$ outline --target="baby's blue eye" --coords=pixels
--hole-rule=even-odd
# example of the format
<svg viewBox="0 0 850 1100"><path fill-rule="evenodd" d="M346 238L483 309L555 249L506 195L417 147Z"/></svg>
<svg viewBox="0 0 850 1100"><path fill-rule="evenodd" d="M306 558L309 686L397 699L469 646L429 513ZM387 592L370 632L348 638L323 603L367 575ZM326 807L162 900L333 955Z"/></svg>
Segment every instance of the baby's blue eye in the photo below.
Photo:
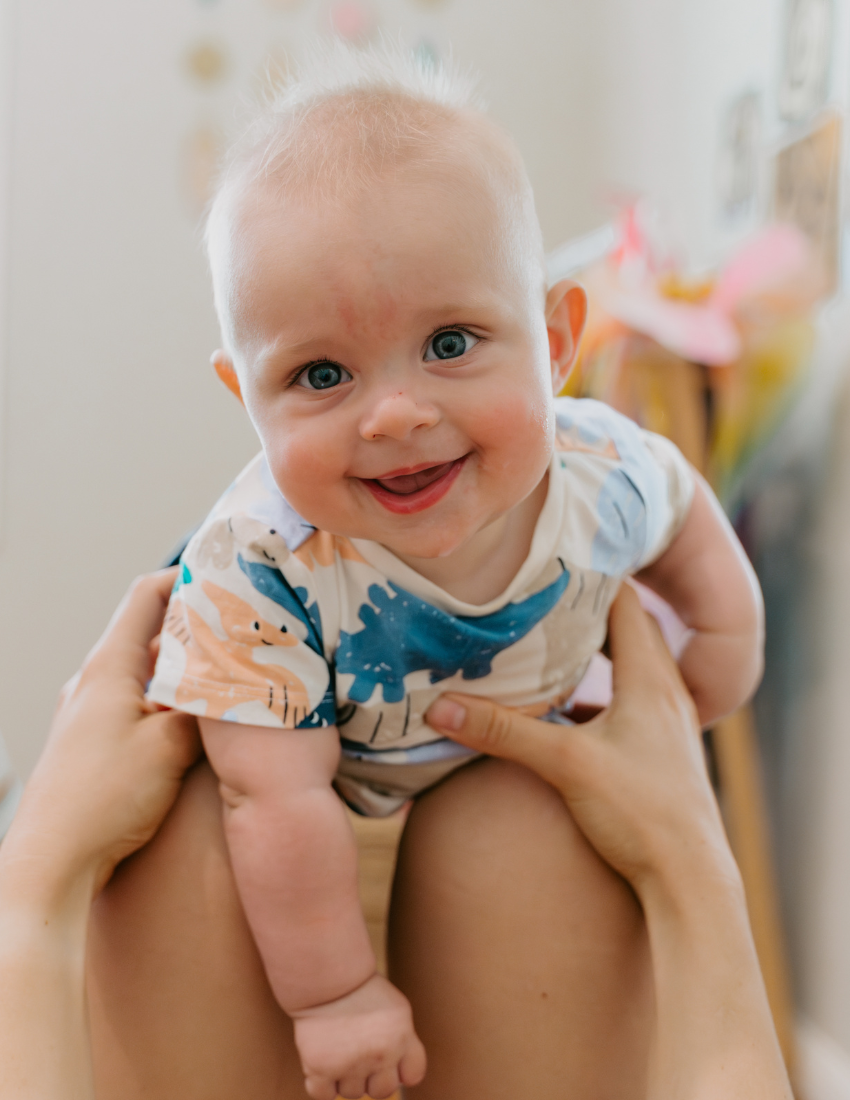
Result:
<svg viewBox="0 0 850 1100"><path fill-rule="evenodd" d="M426 361L445 360L460 357L468 351L478 342L478 338L463 330L445 330L436 334L431 340L426 351L425 357Z"/></svg>
<svg viewBox="0 0 850 1100"><path fill-rule="evenodd" d="M315 390L321 390L334 387L345 381L352 380L350 373L337 364L330 362L319 362L307 368L298 378L297 384L302 387Z"/></svg>

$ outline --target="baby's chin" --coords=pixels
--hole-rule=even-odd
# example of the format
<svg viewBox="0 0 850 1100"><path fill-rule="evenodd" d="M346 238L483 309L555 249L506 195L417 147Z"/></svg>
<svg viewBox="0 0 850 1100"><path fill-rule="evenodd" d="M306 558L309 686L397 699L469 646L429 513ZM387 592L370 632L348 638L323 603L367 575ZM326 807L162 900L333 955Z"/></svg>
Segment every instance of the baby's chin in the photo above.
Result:
<svg viewBox="0 0 850 1100"><path fill-rule="evenodd" d="M459 534L449 523L392 532L385 524L382 531L378 525L361 522L348 523L334 519L325 512L319 515L308 508L296 509L307 523L338 538L358 539L377 543L404 560L411 558L434 559L448 557L474 534L468 531Z"/></svg>
<svg viewBox="0 0 850 1100"><path fill-rule="evenodd" d="M455 537L437 537L426 539L420 537L413 538L381 540L380 544L400 558L409 563L416 559L429 560L444 559L449 557L463 545L466 540Z"/></svg>
<svg viewBox="0 0 850 1100"><path fill-rule="evenodd" d="M443 524L396 532L371 528L366 531L354 531L346 532L346 536L376 542L415 568L415 559L428 560L444 559L449 557L475 535L475 530L460 530L448 521Z"/></svg>

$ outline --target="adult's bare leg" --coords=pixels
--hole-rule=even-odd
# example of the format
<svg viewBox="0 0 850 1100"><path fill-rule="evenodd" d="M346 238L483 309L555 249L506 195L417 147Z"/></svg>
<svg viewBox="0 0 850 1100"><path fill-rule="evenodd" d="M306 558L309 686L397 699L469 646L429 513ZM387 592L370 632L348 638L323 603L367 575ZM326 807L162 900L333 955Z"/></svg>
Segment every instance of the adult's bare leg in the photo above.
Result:
<svg viewBox="0 0 850 1100"><path fill-rule="evenodd" d="M417 1026L428 1048L430 1067L426 1082L409 1095L442 1100L562 1099L566 1095L612 1100L642 1096L652 1010L647 950L641 915L630 891L588 848L552 789L521 769L489 760L468 767L417 802L402 842L392 916L391 966L394 978L412 998ZM289 1022L273 999L237 897L221 828L220 806L214 775L204 765L194 771L169 818L151 845L124 864L95 907L90 942L90 996L98 1094L101 1100L235 1100L287 1100L305 1097Z"/></svg>
<svg viewBox="0 0 850 1100"><path fill-rule="evenodd" d="M290 1022L273 998L236 892L224 838L216 779L206 763L194 769L165 824L149 845L123 864L96 903L90 929L88 983L97 1091L100 1100L269 1100L301 1100L306 1097Z"/></svg>
<svg viewBox="0 0 850 1100"><path fill-rule="evenodd" d="M469 765L419 799L411 813L400 848L391 912L389 954L390 976L411 999L418 1032L428 1051L429 1069L424 1083L406 1094L419 1100L554 1100L636 1100L644 1095L653 1006L648 947L641 910L629 886L594 854L553 789L523 768L489 759Z"/></svg>

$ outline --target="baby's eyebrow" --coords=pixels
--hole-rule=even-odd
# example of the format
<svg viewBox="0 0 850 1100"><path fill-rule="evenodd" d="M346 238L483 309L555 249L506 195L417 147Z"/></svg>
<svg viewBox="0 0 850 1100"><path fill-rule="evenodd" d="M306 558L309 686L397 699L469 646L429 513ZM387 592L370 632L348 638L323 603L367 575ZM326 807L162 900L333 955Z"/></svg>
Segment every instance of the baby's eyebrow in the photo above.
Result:
<svg viewBox="0 0 850 1100"><path fill-rule="evenodd" d="M306 359L313 358L323 353L321 349L327 347L327 340L318 336L305 339L294 344L277 342L261 347L255 358L255 362L263 364L284 360L302 362Z"/></svg>
<svg viewBox="0 0 850 1100"><path fill-rule="evenodd" d="M452 303L443 305L427 306L418 311L411 326L411 336L425 338L437 329L453 325L468 325L485 328L496 320L498 310L495 303L486 304L479 302Z"/></svg>

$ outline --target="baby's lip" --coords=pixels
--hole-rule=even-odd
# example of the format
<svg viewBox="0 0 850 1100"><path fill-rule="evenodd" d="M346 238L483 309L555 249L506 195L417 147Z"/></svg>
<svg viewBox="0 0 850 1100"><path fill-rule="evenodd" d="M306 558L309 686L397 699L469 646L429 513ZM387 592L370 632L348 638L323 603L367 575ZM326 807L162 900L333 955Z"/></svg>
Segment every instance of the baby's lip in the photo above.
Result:
<svg viewBox="0 0 850 1100"><path fill-rule="evenodd" d="M457 459L439 464L425 463L392 471L375 479L358 479L387 510L401 514L409 514L429 508L446 494L463 467L469 455L465 455Z"/></svg>

